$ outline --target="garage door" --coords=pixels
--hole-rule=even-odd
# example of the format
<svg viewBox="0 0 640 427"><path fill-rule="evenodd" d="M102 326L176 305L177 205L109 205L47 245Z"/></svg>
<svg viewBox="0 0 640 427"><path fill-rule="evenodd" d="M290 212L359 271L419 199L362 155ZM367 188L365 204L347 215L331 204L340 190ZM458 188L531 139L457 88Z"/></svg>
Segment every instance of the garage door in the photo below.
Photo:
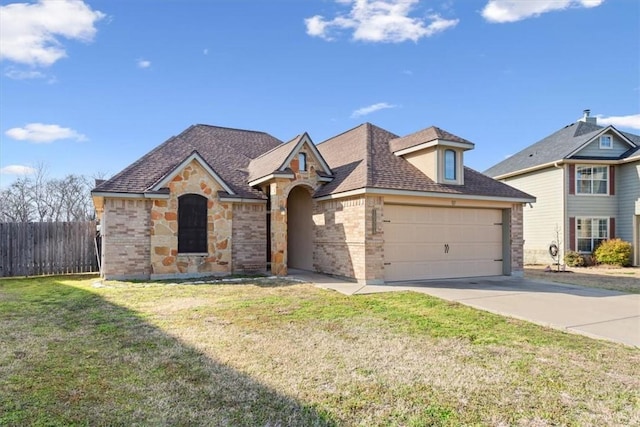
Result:
<svg viewBox="0 0 640 427"><path fill-rule="evenodd" d="M502 211L498 209L480 209L458 208L426 207L399 205L384 205L384 235L385 281L392 281L503 275Z"/></svg>

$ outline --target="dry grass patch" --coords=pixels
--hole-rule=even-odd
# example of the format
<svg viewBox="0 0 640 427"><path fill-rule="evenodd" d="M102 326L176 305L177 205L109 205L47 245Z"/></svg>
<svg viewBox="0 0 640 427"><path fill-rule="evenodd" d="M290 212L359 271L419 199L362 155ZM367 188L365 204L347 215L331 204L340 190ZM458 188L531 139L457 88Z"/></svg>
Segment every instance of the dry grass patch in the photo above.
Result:
<svg viewBox="0 0 640 427"><path fill-rule="evenodd" d="M603 266L589 267L576 267L568 268L567 272L544 272L545 266L525 266L525 276L527 279L551 281L553 282L571 284L588 287L606 289L629 293L640 293L640 267L628 267L624 268L620 267Z"/></svg>
<svg viewBox="0 0 640 427"><path fill-rule="evenodd" d="M132 424L283 425L631 425L640 423L640 350L543 328L415 293L391 293L348 297L306 285L277 286L271 284L189 285L110 283L95 289L90 281L40 280L0 281L0 400L0 424Z"/></svg>

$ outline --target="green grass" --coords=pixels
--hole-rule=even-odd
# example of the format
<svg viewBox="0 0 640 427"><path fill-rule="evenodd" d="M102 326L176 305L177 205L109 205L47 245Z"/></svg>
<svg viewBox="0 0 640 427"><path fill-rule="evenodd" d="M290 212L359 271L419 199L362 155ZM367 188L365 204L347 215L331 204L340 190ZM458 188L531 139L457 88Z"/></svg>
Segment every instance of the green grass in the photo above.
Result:
<svg viewBox="0 0 640 427"><path fill-rule="evenodd" d="M447 426L468 425L640 425L640 350L560 332L415 293L389 293L349 297L304 285L247 278L245 283L209 285L107 282L97 287L92 279L48 278L0 280L0 425L249 425L261 426L358 425Z"/></svg>

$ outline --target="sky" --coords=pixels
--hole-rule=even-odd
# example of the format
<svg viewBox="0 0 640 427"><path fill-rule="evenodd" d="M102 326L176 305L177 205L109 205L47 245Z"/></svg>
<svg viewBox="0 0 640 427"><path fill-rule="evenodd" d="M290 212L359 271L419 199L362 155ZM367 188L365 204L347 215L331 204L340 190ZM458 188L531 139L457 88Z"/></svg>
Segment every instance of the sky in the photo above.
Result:
<svg viewBox="0 0 640 427"><path fill-rule="evenodd" d="M112 176L163 142L196 123L263 131L285 142L306 131L316 144L368 121L401 136L435 125L477 144L465 157L466 165L481 171L580 118L586 108L604 125L611 124L620 130L640 134L640 3L636 0L139 0L70 0L0 1L0 189L42 165L53 179L75 173L96 178Z"/></svg>

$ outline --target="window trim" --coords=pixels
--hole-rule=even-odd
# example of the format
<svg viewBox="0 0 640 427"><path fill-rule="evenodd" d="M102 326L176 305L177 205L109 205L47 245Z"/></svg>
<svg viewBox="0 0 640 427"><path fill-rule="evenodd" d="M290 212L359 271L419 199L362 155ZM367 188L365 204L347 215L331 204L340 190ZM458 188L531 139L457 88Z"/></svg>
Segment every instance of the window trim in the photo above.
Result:
<svg viewBox="0 0 640 427"><path fill-rule="evenodd" d="M443 159L444 157L443 166L443 176L444 180L453 182L458 180L458 155L457 151L449 148L444 150ZM452 162L453 160L453 178L448 177L447 172L447 168L449 159L448 158L448 152L453 154Z"/></svg>
<svg viewBox="0 0 640 427"><path fill-rule="evenodd" d="M607 135L601 135L599 138L599 148L602 149L613 149L613 139L612 135L605 134ZM603 145L603 141L604 139L608 139L609 141L609 146Z"/></svg>
<svg viewBox="0 0 640 427"><path fill-rule="evenodd" d="M208 254L208 205L208 201L207 197L194 193L185 193L178 197L177 222L178 224L177 237L178 255L189 255ZM198 225L198 227L191 227L189 228L198 230L204 234L204 241L198 242L197 247L193 248L192 247L184 248L185 242L180 232L185 230L181 225L181 218L186 208L182 203L183 200L187 200L188 199L198 200L198 209L204 209L204 212L200 212L200 214L204 213L204 217L199 220L204 222ZM198 249L196 250L189 250L191 249Z"/></svg>
<svg viewBox="0 0 640 427"><path fill-rule="evenodd" d="M610 195L610 178L611 174L609 165L596 165L582 164L580 165L576 165L573 179L575 186L575 195L584 196L593 196L597 197L608 196ZM591 180L591 192L581 192L580 189L579 181L584 181L583 179L579 180L578 178L579 174L579 170L582 168L590 168L593 172L593 168L603 168L606 170L605 191L604 193L593 193L593 177ZM591 176L593 176L592 172Z"/></svg>
<svg viewBox="0 0 640 427"><path fill-rule="evenodd" d="M605 241L610 239L611 227L611 222L609 217L593 216L595 217L575 217L575 247L577 252L588 254L594 252L596 248L594 245L594 239ZM592 228L591 237L587 238L591 240L591 251L586 251L580 250L579 245L579 239L587 239L586 237L580 237L579 235L578 226L579 222L585 221L588 220L592 222L591 226ZM606 235L604 238L598 237L594 238L593 233L593 221L599 221L604 220L606 225Z"/></svg>

